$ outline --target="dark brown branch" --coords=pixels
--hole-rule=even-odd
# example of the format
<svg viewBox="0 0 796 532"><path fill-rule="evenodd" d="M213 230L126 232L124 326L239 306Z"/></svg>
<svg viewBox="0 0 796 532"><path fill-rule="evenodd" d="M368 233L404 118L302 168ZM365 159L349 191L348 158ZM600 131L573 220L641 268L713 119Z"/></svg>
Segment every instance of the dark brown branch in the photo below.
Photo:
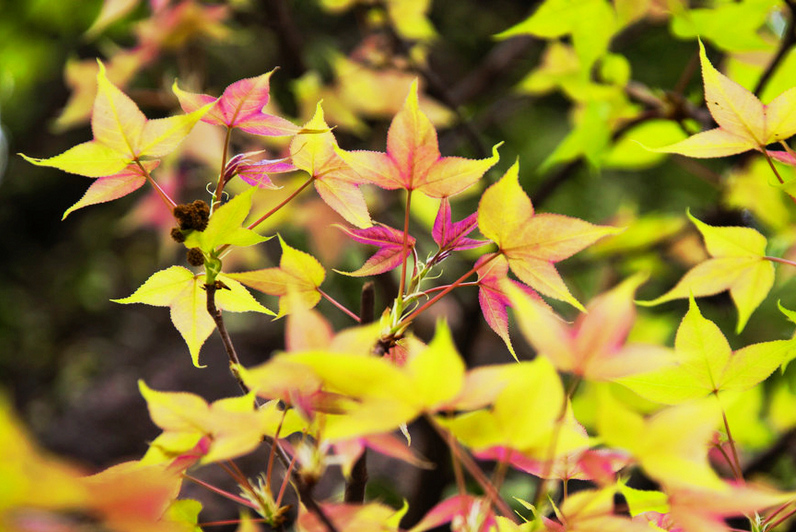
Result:
<svg viewBox="0 0 796 532"><path fill-rule="evenodd" d="M768 82L773 75L779 65L796 42L796 0L786 0L785 4L789 11L788 24L781 45L773 59L761 76L756 85L753 92L759 97Z"/></svg>
<svg viewBox="0 0 796 532"><path fill-rule="evenodd" d="M304 44L302 34L296 26L291 15L290 8L285 0L265 0L262 4L264 10L268 17L268 22L276 34L283 57L288 61L281 66L294 78L299 77L306 72L307 68L302 55Z"/></svg>
<svg viewBox="0 0 796 532"><path fill-rule="evenodd" d="M237 369L240 365L240 361L224 322L221 311L215 304L215 293L221 287L214 284L209 284L204 286L207 293L207 311L214 321L221 337L226 352L228 356L230 372L236 380L240 388L245 395L251 391L243 381Z"/></svg>
<svg viewBox="0 0 796 532"><path fill-rule="evenodd" d="M353 466L350 477L346 485L344 499L346 503L364 503L365 491L368 479L367 460L367 449L363 449L362 453ZM375 317L375 284L372 282L366 282L362 289L360 311L360 324L372 323Z"/></svg>

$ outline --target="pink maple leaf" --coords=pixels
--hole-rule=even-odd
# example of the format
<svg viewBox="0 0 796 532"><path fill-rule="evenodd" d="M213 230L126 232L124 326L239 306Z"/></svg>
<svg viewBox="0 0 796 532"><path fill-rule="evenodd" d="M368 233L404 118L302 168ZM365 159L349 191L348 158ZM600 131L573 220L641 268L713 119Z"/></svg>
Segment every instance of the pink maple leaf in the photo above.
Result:
<svg viewBox="0 0 796 532"><path fill-rule="evenodd" d="M357 229L338 226L347 234L356 241L364 244L376 246L380 248L375 254L368 259L362 267L352 273L340 272L350 276L361 277L375 275L389 271L399 266L414 248L416 239L407 234L407 244L404 249L404 233L398 230L382 224L378 224L366 229Z"/></svg>

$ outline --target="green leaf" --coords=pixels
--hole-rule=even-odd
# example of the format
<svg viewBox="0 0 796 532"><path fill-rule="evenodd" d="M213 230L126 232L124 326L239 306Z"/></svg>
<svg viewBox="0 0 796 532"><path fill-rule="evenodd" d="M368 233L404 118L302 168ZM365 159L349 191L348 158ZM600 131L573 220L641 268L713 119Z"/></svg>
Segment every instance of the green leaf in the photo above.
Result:
<svg viewBox="0 0 796 532"><path fill-rule="evenodd" d="M733 352L722 332L715 324L702 316L696 302L691 298L689 311L683 319L676 334L674 364L652 372L623 378L617 381L646 399L667 404L674 404L725 391L740 391L748 389L762 382L778 367L796 357L796 340L780 340L754 344Z"/></svg>
<svg viewBox="0 0 796 532"><path fill-rule="evenodd" d="M691 269L670 291L655 299L648 301L638 301L640 305L652 306L676 299L713 295L728 289L738 311L737 333L741 332L752 313L767 296L774 283L774 265L765 258L766 238L751 227L716 227L708 225L691 216L689 211L688 216L703 236L706 248L712 257Z"/></svg>
<svg viewBox="0 0 796 532"><path fill-rule="evenodd" d="M215 210L209 220L207 228L203 231L193 231L186 237L185 246L189 248L198 247L210 255L218 246L229 245L244 247L260 243L270 239L242 226L251 208L253 194L257 189L252 187L237 195L228 202Z"/></svg>

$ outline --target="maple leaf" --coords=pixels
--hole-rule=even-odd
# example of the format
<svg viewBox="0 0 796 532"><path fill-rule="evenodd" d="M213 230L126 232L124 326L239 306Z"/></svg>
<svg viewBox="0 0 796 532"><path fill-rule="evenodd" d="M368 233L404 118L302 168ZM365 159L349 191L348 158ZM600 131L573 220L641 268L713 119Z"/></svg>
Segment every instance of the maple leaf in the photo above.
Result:
<svg viewBox="0 0 796 532"><path fill-rule="evenodd" d="M159 165L159 161L145 161L141 163L144 169L135 164L131 164L118 173L108 176L99 177L87 190L82 198L63 213L62 220L66 218L72 211L91 205L111 201L127 195L138 189L146 183L145 171L150 172Z"/></svg>
<svg viewBox="0 0 796 532"><path fill-rule="evenodd" d="M111 300L121 304L140 303L156 306L165 306L170 307L171 320L187 344L195 367L202 367L198 360L200 348L215 328L215 323L207 311L204 274L195 274L182 266L173 266L154 274L129 297ZM252 311L273 315L273 313L255 300L241 284L226 275L220 274L216 277L230 289L224 289L216 291L216 302L219 309L235 312L245 312Z"/></svg>
<svg viewBox="0 0 796 532"><path fill-rule="evenodd" d="M318 350L280 354L262 365L252 368L241 369L241 376L245 383L260 396L292 400L315 396L320 389L329 394L335 394L344 400L337 401L337 415L327 415L321 435L323 439L334 442L391 431L410 421L423 412L432 412L445 407L460 394L464 382L465 366L454 346L450 331L444 322L439 322L433 340L400 367L387 360L368 355L379 327L356 327L371 339L368 349L351 348L350 338L340 341L348 347L342 351Z"/></svg>
<svg viewBox="0 0 796 532"><path fill-rule="evenodd" d="M362 277L375 275L389 271L399 266L402 262L412 251L416 242L415 238L410 235L407 236L407 247L403 248L404 232L379 223L369 228L363 229L352 229L341 226L337 226L356 241L365 244L376 246L380 248L375 254L368 259L362 267L353 272L339 272L349 276Z"/></svg>
<svg viewBox="0 0 796 532"><path fill-rule="evenodd" d="M440 205L432 230L432 237L439 247L441 252L471 249L487 244L487 241L468 238L467 235L477 228L477 213L474 213L467 217L455 223L452 222L450 204L448 198L446 197L441 200Z"/></svg>
<svg viewBox="0 0 796 532"><path fill-rule="evenodd" d="M545 304L539 295L529 287L512 279L508 278L509 264L504 256L500 256L490 261L487 268L478 269L479 303L482 313L487 323L504 342L514 358L518 360L509 335L507 309L512 303L504 289L507 282L526 292L529 297L537 298L541 304ZM482 256L475 263L476 268L487 260L489 256Z"/></svg>
<svg viewBox="0 0 796 532"><path fill-rule="evenodd" d="M377 502L370 502L366 504L342 504L328 503L320 505L324 513L334 525L336 530L361 531L397 532L399 522L406 510L398 510ZM307 511L305 507L301 505L296 527L297 532L323 532L329 530L328 526L319 520L315 513Z"/></svg>
<svg viewBox="0 0 796 532"><path fill-rule="evenodd" d="M675 144L653 149L658 152L673 153L699 158L723 157L744 152L752 149L766 153L766 145L784 140L796 134L796 86L782 93L765 105L752 93L716 70L707 57L704 45L699 41L705 99L710 112L719 127L699 133Z"/></svg>
<svg viewBox="0 0 796 532"><path fill-rule="evenodd" d="M731 349L723 333L714 323L703 317L695 301L691 297L689 309L679 326L675 340L675 351L670 357L673 363L651 372L619 379L618 382L628 387L641 396L660 403L673 404L725 391L741 391L751 388L766 379L775 369L796 357L796 340L779 340L753 344L735 351Z"/></svg>
<svg viewBox="0 0 796 532"><path fill-rule="evenodd" d="M147 386L142 379L138 383L140 392L146 401L152 421L165 432L154 441L153 445L162 445L166 442L184 441L188 443L182 452L190 450L196 441L203 437L209 437L210 443L206 452L201 459L202 464L226 460L247 454L258 447L264 435L274 437L283 417L283 413L275 402L256 409L254 407L254 394L250 393L243 396L221 399L209 404L200 396L184 392L165 392L153 390ZM173 445L170 450L175 452Z"/></svg>
<svg viewBox="0 0 796 532"><path fill-rule="evenodd" d="M451 530L459 529L455 523L462 522L472 526L471 530L496 530L495 514L489 503L482 498L467 494L449 497L435 505L409 532L423 532L440 527L452 521Z"/></svg>
<svg viewBox="0 0 796 532"><path fill-rule="evenodd" d="M560 415L566 398L560 376L546 357L538 357L532 361L477 368L468 372L465 391L448 406L459 409L487 400L491 407L468 412L452 418L437 417L436 421L447 428L464 444L471 448L475 453L512 451L530 458L548 461L553 453L555 459L589 447L589 439L584 429L575 420L568 402L563 420ZM488 390L473 388L473 384L492 389ZM522 410L516 407L522 403Z"/></svg>
<svg viewBox="0 0 796 532"><path fill-rule="evenodd" d="M716 424L721 417L718 402L710 400L699 400L667 408L646 419L621 403L606 390L601 390L597 412L597 428L599 436L611 447L626 449L638 462L648 475L668 488L699 488L712 491L723 491L726 486L709 464L707 453L709 443L713 440Z"/></svg>
<svg viewBox="0 0 796 532"><path fill-rule="evenodd" d="M657 298L649 301L638 301L640 305L651 306L677 299L714 295L728 289L738 311L737 334L742 331L752 313L766 297L774 282L775 273L773 264L766 258L765 250L767 242L765 237L756 230L746 227L717 227L708 225L695 218L688 212L688 216L703 236L706 248L711 258L697 265L686 273L680 281L669 291Z"/></svg>
<svg viewBox="0 0 796 532"><path fill-rule="evenodd" d="M486 190L481 198L478 211L478 225L482 234L498 245L499 251L507 260L511 271L523 282L541 294L568 302L580 310L584 310L582 305L573 297L553 264L569 257L603 237L622 231L616 228L596 225L575 218L554 214L535 214L530 199L520 186L518 177L519 163L515 162L502 178Z"/></svg>
<svg viewBox="0 0 796 532"><path fill-rule="evenodd" d="M338 148L336 152L365 181L389 190L400 189L417 190L431 197L440 198L454 195L465 190L478 181L498 160L497 149L501 144L495 146L491 157L480 160L471 160L459 157L441 157L436 130L429 119L418 107L417 80L412 85L403 107L395 116L388 131L386 153L369 151L345 151Z"/></svg>
<svg viewBox="0 0 796 532"><path fill-rule="evenodd" d="M290 151L293 164L298 168L305 171L312 176L315 188L322 200L350 223L360 228L369 228L372 224L364 197L358 185L361 179L342 159L337 152L339 148L336 140L325 121L323 110L319 101L313 118L303 126L305 130L322 131L319 133L295 136L290 145Z"/></svg>
<svg viewBox="0 0 796 532"><path fill-rule="evenodd" d="M593 299L587 307L587 313L579 315L573 326L568 326L546 305L537 298L530 297L523 291L513 287L506 288L521 330L526 338L539 354L548 357L560 371L573 373L589 380L615 380L621 377L647 371L666 364L668 360L669 350L657 346L625 343L636 316L633 298L636 290L647 278L643 275L636 275Z"/></svg>
<svg viewBox="0 0 796 532"><path fill-rule="evenodd" d="M297 250L287 245L280 234L279 238L282 251L279 267L275 267L252 271L227 274L232 278L251 288L270 295L279 296L279 309L276 319L291 312L291 305L297 304L305 308L312 308L319 302L322 296L319 288L325 278L325 271L322 265L312 256L307 253Z"/></svg>
<svg viewBox="0 0 796 532"><path fill-rule="evenodd" d="M257 77L242 79L228 86L219 99L205 94L195 94L180 90L175 81L173 89L184 111L190 112L215 102L214 106L201 120L211 124L225 126L230 129L237 128L252 134L264 136L288 136L298 132L299 128L284 118L264 113L262 109L266 106L270 98L270 78L274 70Z"/></svg>
<svg viewBox="0 0 796 532"><path fill-rule="evenodd" d="M652 529L645 523L634 522L627 518L619 515L615 515L614 508L614 496L616 492L616 486L612 485L599 489L586 489L573 494L564 499L559 507L553 507L560 523L542 516L548 532L562 532L573 531L594 532L599 531L648 532Z"/></svg>
<svg viewBox="0 0 796 532"><path fill-rule="evenodd" d="M108 80L104 65L100 61L97 77L98 91L94 102L91 123L94 139L71 148L62 154L46 159L36 159L20 154L28 161L35 165L53 167L71 173L92 177L102 177L118 173L131 163L146 159L156 159L166 155L174 150L202 116L210 110L212 104L205 105L188 114L159 119L148 120L132 100Z"/></svg>
<svg viewBox="0 0 796 532"><path fill-rule="evenodd" d="M269 174L274 173L285 173L294 171L298 169L289 161L289 158L269 159L262 159L258 161L252 161L253 156L263 153L264 150L254 152L242 153L230 158L225 167L223 178L224 184L237 175L249 185L264 189L275 189L282 188L275 185L271 180Z"/></svg>

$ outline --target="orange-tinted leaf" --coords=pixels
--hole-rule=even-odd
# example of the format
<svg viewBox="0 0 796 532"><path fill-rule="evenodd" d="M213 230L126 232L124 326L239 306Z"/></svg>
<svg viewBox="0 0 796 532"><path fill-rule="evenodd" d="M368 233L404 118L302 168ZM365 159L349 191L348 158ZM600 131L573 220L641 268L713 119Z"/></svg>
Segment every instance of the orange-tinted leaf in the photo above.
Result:
<svg viewBox="0 0 796 532"><path fill-rule="evenodd" d="M144 185L146 178L141 169L136 164L130 164L122 171L114 175L99 177L89 188L80 200L64 212L62 219L64 219L73 211L86 206L110 201L123 197ZM146 161L142 163L147 172L151 172L159 163L158 161Z"/></svg>
<svg viewBox="0 0 796 532"><path fill-rule="evenodd" d="M337 153L338 147L337 142L325 121L322 107L319 101L313 118L303 126L305 130L323 131L319 133L298 135L291 143L290 148L293 164L310 174L314 179L314 185L323 201L349 222L359 228L366 228L372 225L364 197L358 185L361 179L341 158Z"/></svg>
<svg viewBox="0 0 796 532"><path fill-rule="evenodd" d="M565 301L582 310L582 306L572 295L555 268L555 263L567 258L603 237L621 231L612 227L594 225L578 219L554 214L535 214L530 200L520 186L518 178L519 164L515 163L498 182L488 188L482 196L478 211L478 226L483 234L498 245L513 271L520 280L541 294Z"/></svg>
<svg viewBox="0 0 796 532"><path fill-rule="evenodd" d="M592 300L587 307L588 312L579 316L573 326L568 326L544 303L527 295L523 291L509 287L507 291L523 334L538 353L549 358L560 371L573 373L589 380L614 380L623 376L646 372L667 363L670 358L668 350L657 346L625 343L635 318L634 294L639 285L645 281L645 276L636 275Z"/></svg>
<svg viewBox="0 0 796 532"><path fill-rule="evenodd" d="M270 98L270 86L269 81L273 71L257 77L242 79L228 86L222 95L217 99L205 94L195 94L180 90L175 82L173 89L184 111L190 113L208 104L215 103L214 107L202 117L202 121L216 125L222 125L230 128L237 128L256 135L271 136L283 136L292 135L298 132L299 128L286 119L262 112L263 108L267 105Z"/></svg>
<svg viewBox="0 0 796 532"><path fill-rule="evenodd" d="M417 81L412 86L403 107L394 118L388 132L386 153L365 151L344 151L337 148L337 153L366 181L387 189L419 190L427 195L440 198L454 195L468 188L480 179L486 171L498 161L497 146L493 148L493 156L482 160L472 160L456 157L442 157L439 150L436 130L428 118L418 107Z"/></svg>

